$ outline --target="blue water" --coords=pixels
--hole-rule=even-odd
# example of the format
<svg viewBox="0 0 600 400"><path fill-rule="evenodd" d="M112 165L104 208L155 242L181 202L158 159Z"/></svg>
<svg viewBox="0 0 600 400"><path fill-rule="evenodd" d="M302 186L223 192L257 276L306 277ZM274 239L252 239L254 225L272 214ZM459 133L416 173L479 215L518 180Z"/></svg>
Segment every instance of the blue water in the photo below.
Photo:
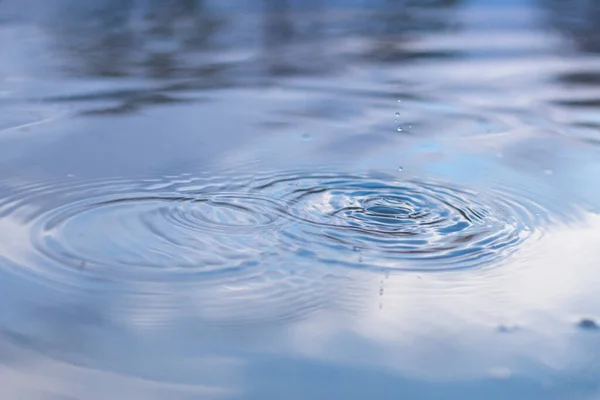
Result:
<svg viewBox="0 0 600 400"><path fill-rule="evenodd" d="M8 399L508 399L600 399L600 249L596 241L600 235L600 4L594 1L328 0L90 0L0 0L0 399Z"/></svg>

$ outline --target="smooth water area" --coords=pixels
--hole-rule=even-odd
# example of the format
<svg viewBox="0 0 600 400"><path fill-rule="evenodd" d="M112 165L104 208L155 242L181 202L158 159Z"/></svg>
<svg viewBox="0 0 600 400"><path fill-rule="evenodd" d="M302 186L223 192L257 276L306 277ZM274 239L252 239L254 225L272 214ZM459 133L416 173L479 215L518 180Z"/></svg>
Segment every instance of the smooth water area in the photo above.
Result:
<svg viewBox="0 0 600 400"><path fill-rule="evenodd" d="M388 0L164 0L0 0L0 398L5 399L570 399L600 399L600 104L600 3L594 1Z"/></svg>

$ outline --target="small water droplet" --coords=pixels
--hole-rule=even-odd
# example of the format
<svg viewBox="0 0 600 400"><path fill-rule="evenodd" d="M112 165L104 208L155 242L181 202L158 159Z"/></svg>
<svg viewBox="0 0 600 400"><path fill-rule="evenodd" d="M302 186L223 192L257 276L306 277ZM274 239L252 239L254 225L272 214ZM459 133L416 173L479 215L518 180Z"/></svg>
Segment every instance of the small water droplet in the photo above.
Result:
<svg viewBox="0 0 600 400"><path fill-rule="evenodd" d="M401 166L399 166L398 169L399 172L402 172L403 171L403 167Z"/></svg>
<svg viewBox="0 0 600 400"><path fill-rule="evenodd" d="M353 249L354 252L360 252L360 248L358 246L354 246Z"/></svg>
<svg viewBox="0 0 600 400"><path fill-rule="evenodd" d="M73 178L74 176L74 174L70 173L66 175L68 178Z"/></svg>
<svg viewBox="0 0 600 400"><path fill-rule="evenodd" d="M546 175L553 175L553 173L554 173L552 169L545 169L544 172Z"/></svg>
<svg viewBox="0 0 600 400"><path fill-rule="evenodd" d="M525 239L530 236L531 232L528 228L526 228L521 231L520 231L518 235L521 239Z"/></svg>
<svg viewBox="0 0 600 400"><path fill-rule="evenodd" d="M401 100L396 101L399 103L400 103L403 101Z"/></svg>
<svg viewBox="0 0 600 400"><path fill-rule="evenodd" d="M398 119L395 119L394 122L397 123L399 122Z"/></svg>
<svg viewBox="0 0 600 400"><path fill-rule="evenodd" d="M400 117L400 113L398 112L396 112L395 115L396 117Z"/></svg>
<svg viewBox="0 0 600 400"><path fill-rule="evenodd" d="M583 318L585 319L581 319L577 325L580 328L586 330L599 330L600 328L600 327L596 321L592 319L588 318Z"/></svg>
<svg viewBox="0 0 600 400"><path fill-rule="evenodd" d="M517 331L518 331L518 327L515 325L500 325L497 327L497 331L500 333L513 333Z"/></svg>
<svg viewBox="0 0 600 400"><path fill-rule="evenodd" d="M384 293L384 289L381 287L379 291L379 295L382 296Z"/></svg>
<svg viewBox="0 0 600 400"><path fill-rule="evenodd" d="M492 378L499 379L505 379L510 378L511 374L512 376L512 372L509 368L503 367L494 367L490 369L489 373Z"/></svg>
<svg viewBox="0 0 600 400"><path fill-rule="evenodd" d="M311 136L307 133L303 133L301 137L302 137L302 140L310 140L311 138Z"/></svg>
<svg viewBox="0 0 600 400"><path fill-rule="evenodd" d="M399 126L397 129L398 132L402 132L403 130L403 128Z"/></svg>

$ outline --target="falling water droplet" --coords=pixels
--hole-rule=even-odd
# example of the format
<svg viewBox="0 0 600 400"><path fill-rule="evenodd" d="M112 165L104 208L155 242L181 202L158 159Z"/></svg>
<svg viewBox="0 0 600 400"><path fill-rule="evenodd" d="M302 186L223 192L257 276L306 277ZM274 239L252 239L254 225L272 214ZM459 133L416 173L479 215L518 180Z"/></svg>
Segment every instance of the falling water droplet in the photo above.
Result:
<svg viewBox="0 0 600 400"><path fill-rule="evenodd" d="M311 138L311 136L307 133L303 133L302 136L302 140L310 140Z"/></svg>
<svg viewBox="0 0 600 400"><path fill-rule="evenodd" d="M403 171L403 167L401 166L399 166L398 169L399 172L402 172Z"/></svg>
<svg viewBox="0 0 600 400"><path fill-rule="evenodd" d="M398 128L397 126L397 131L400 132L404 131L403 130L403 129L400 125Z"/></svg>
<svg viewBox="0 0 600 400"><path fill-rule="evenodd" d="M395 115L395 117L398 117L396 118L400 117L400 113L398 112L396 112Z"/></svg>

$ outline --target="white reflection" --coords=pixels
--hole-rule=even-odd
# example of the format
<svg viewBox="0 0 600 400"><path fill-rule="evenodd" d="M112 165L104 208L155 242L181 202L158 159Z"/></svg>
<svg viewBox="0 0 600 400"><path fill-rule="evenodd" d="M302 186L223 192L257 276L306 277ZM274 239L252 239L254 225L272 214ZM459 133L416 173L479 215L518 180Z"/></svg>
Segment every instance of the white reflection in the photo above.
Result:
<svg viewBox="0 0 600 400"><path fill-rule="evenodd" d="M461 379L499 375L493 371L519 371L533 365L551 370L568 369L586 361L586 352L577 340L576 319L599 309L600 301L594 292L600 281L600 272L597 268L600 256L596 241L597 233L600 229L600 215L588 215L584 225L569 225L557 226L542 237L531 238L513 258L503 264L479 270L435 273L397 273L386 276L360 274L365 287L357 294L370 309L351 316L332 312L296 323L289 348L308 357L333 361L382 366L409 375L416 375L422 378ZM352 338L352 351L348 352L348 337Z"/></svg>

